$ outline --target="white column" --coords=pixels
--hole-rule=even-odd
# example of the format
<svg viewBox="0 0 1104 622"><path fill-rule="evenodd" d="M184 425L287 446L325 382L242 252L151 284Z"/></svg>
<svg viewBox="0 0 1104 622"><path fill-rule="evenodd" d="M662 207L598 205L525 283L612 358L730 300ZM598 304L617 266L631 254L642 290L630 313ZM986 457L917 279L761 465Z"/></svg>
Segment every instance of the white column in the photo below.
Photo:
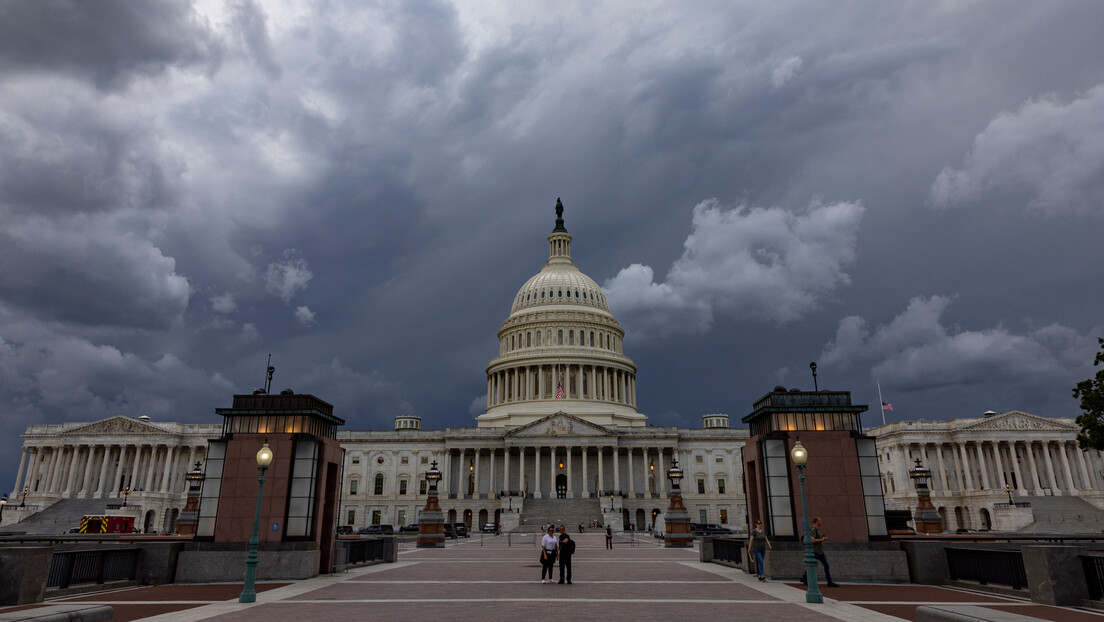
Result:
<svg viewBox="0 0 1104 622"><path fill-rule="evenodd" d="M573 489L573 470L572 466L573 458L573 453L572 448L570 445L565 448L567 469L567 498L574 498Z"/></svg>
<svg viewBox="0 0 1104 622"><path fill-rule="evenodd" d="M589 447L584 444L581 448L582 456L582 495L581 493L582 498L589 498L591 497L589 485L588 472L588 453Z"/></svg>
<svg viewBox="0 0 1104 622"><path fill-rule="evenodd" d="M1074 483L1066 449L1066 443L1061 441L1057 442L1057 448L1065 479L1068 487L1067 489L1071 495L1076 495L1078 491Z"/></svg>
<svg viewBox="0 0 1104 622"><path fill-rule="evenodd" d="M1032 479L1034 486L1034 493L1037 495L1041 494L1042 490L1042 486L1034 456L1034 443L1031 441L1026 441L1025 444L1026 454L1028 458L1029 466Z"/></svg>
<svg viewBox="0 0 1104 622"><path fill-rule="evenodd" d="M1045 441L1041 443L1045 460L1049 482L1054 495L1061 495L1056 479L1056 474L1051 456L1050 455L1049 441Z"/></svg>
<svg viewBox="0 0 1104 622"><path fill-rule="evenodd" d="M662 446L658 448L658 472L656 476L656 486L658 495L661 499L667 497L666 488L666 471L663 448ZM734 475L733 482L738 481ZM739 449L734 452L739 455Z"/></svg>
<svg viewBox="0 0 1104 622"><path fill-rule="evenodd" d="M106 491L107 473L110 456L112 452L112 446L108 445L104 445L104 449L97 489L92 496L97 497L102 497Z"/></svg>
<svg viewBox="0 0 1104 622"><path fill-rule="evenodd" d="M974 485L974 480L970 473L968 456L965 442L959 442L958 446L960 450L960 465L962 473L962 480L963 491L972 490Z"/></svg>
<svg viewBox="0 0 1104 622"><path fill-rule="evenodd" d="M534 447L535 452L534 483L534 498L541 498L540 473L541 447L538 445Z"/></svg>
<svg viewBox="0 0 1104 622"><path fill-rule="evenodd" d="M53 459L50 466L47 483L46 492L54 492L56 488L59 484L60 474L62 467L64 447L58 446L53 447Z"/></svg>
<svg viewBox="0 0 1104 622"><path fill-rule="evenodd" d="M1004 472L1003 462L1000 453L1000 444L998 440L992 443L995 466L997 473L997 489L1004 489L1008 479Z"/></svg>
<svg viewBox="0 0 1104 622"><path fill-rule="evenodd" d="M620 490L619 467L619 447L616 446L613 448L614 452L613 456L614 460L614 483L613 490Z"/></svg>
<svg viewBox="0 0 1104 622"><path fill-rule="evenodd" d="M145 481L141 483L141 490L145 492L152 492L154 476L161 458L158 445L148 445L148 456L144 458L145 462ZM145 446L137 446L135 464L141 466L143 458ZM136 472L140 475L142 470L136 468Z"/></svg>
<svg viewBox="0 0 1104 622"><path fill-rule="evenodd" d="M452 456L451 449L446 449L444 455L444 462L443 466L444 470L443 476L441 482L444 482L444 486L439 488L438 494L445 497L447 500L448 494L451 490L451 479L453 475L451 465L451 460Z"/></svg>
<svg viewBox="0 0 1104 622"><path fill-rule="evenodd" d="M504 484L503 488L508 492L513 489L511 482L510 475L511 453L509 446L504 446Z"/></svg>
<svg viewBox="0 0 1104 622"><path fill-rule="evenodd" d="M604 447L599 446L597 449L598 461L597 459L598 473L598 487L599 491L605 490L604 471ZM597 496L601 496L601 492L599 492Z"/></svg>
<svg viewBox="0 0 1104 622"><path fill-rule="evenodd" d="M91 478L93 461L95 454L96 445L89 445L87 459L85 463L85 468L81 479L81 483L79 491L81 497L87 497L91 486Z"/></svg>
<svg viewBox="0 0 1104 622"><path fill-rule="evenodd" d="M28 448L28 467L23 477L22 485L17 481L17 492L21 492L24 487L30 487L34 480L39 462L40 454L39 447L32 446Z"/></svg>
<svg viewBox="0 0 1104 622"><path fill-rule="evenodd" d="M1083 488L1086 489L1091 490L1095 488L1093 480L1089 476L1085 458L1085 453L1075 448L1075 451L1077 456L1077 460L1083 483Z"/></svg>
<svg viewBox="0 0 1104 622"><path fill-rule="evenodd" d="M990 484L988 470L985 462L983 448L983 442L976 442L975 447L979 465L979 469L982 476L982 485L983 489L991 490L992 488Z"/></svg>
<svg viewBox="0 0 1104 622"><path fill-rule="evenodd" d="M1016 442L1011 440L1008 445L1009 454L1016 482L1018 496L1025 496L1027 487L1022 475L1019 465L1017 453Z"/></svg>
<svg viewBox="0 0 1104 622"><path fill-rule="evenodd" d="M525 481L526 474L525 463L525 457L526 447L522 445L519 449L518 486L517 490L521 491L522 493L526 492Z"/></svg>
<svg viewBox="0 0 1104 622"><path fill-rule="evenodd" d="M159 492L165 493L169 491L168 483L174 466L174 462L176 446L170 446L168 449L168 454L165 460L165 464L159 489Z"/></svg>
<svg viewBox="0 0 1104 622"><path fill-rule="evenodd" d="M473 455L474 472L473 470L474 479L473 498L478 499L480 494L480 462L481 450L477 448L473 450L474 456Z"/></svg>
<svg viewBox="0 0 1104 622"><path fill-rule="evenodd" d="M941 484L941 491L946 492L950 489L948 484L943 455L943 447L942 443L937 443L935 446L938 470Z"/></svg>
<svg viewBox="0 0 1104 622"><path fill-rule="evenodd" d="M629 447L627 450L627 476L628 480L627 485L630 498L635 498L635 482L634 471L633 448Z"/></svg>
<svg viewBox="0 0 1104 622"><path fill-rule="evenodd" d="M489 493L488 498L494 499L496 489L495 485L496 449L491 447L490 452L490 457L488 493Z"/></svg>
<svg viewBox="0 0 1104 622"><path fill-rule="evenodd" d="M23 478L29 452L29 448L25 446L21 448L21 458L13 490L17 493L22 490L22 486L20 484ZM14 497L14 494L10 496Z"/></svg>
<svg viewBox="0 0 1104 622"><path fill-rule="evenodd" d="M550 480L549 498L553 498L557 492L556 487L557 448L556 446L550 446L550 462L549 466Z"/></svg>

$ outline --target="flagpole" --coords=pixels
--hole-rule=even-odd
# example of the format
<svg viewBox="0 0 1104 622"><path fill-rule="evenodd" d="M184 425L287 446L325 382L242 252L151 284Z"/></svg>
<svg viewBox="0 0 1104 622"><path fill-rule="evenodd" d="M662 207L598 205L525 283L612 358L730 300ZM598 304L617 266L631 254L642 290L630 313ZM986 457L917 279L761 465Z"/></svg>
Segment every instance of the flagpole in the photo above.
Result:
<svg viewBox="0 0 1104 622"><path fill-rule="evenodd" d="M885 406L884 402L882 398L882 393L880 387L880 381L876 380L878 395L879 407L881 411L883 422L883 426L886 425L885 414Z"/></svg>

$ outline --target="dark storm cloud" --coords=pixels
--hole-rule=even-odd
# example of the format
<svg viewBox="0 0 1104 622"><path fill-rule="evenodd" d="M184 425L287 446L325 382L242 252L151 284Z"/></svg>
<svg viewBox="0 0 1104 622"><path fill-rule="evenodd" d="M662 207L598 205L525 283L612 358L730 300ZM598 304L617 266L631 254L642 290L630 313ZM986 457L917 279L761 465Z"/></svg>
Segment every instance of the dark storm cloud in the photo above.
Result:
<svg viewBox="0 0 1104 622"><path fill-rule="evenodd" d="M74 0L37 0L33 2L5 2L0 5L0 74L28 74L40 71L58 72L87 78L102 89L120 87L134 75L159 75L169 66L206 66L209 70L218 66L220 54L219 44L205 23L193 10L189 2L180 1L147 3L122 0L100 0L93 2Z"/></svg>

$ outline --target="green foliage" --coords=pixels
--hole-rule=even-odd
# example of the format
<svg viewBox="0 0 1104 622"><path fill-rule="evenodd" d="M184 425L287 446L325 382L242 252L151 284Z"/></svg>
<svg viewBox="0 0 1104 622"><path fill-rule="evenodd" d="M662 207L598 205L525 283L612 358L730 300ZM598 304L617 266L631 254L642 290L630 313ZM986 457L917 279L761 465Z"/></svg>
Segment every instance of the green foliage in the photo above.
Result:
<svg viewBox="0 0 1104 622"><path fill-rule="evenodd" d="M1079 382L1073 390L1073 397L1080 400L1080 406L1083 412L1076 420L1082 429L1077 436L1077 440L1082 450L1094 449L1099 450L1104 450L1104 369L1100 369L1094 377ZM1093 365L1098 366L1104 363L1104 337L1097 339L1102 349L1096 354Z"/></svg>

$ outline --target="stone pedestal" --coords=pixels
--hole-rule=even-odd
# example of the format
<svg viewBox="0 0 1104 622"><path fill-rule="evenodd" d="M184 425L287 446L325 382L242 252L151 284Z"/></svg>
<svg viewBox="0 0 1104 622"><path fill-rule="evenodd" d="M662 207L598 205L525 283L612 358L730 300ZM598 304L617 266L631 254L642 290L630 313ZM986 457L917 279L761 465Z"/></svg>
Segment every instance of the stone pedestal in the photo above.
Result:
<svg viewBox="0 0 1104 622"><path fill-rule="evenodd" d="M664 541L664 547L692 547L693 538L690 529L690 516L683 503L682 497L679 491L673 490L670 499L670 503L664 518L666 530Z"/></svg>
<svg viewBox="0 0 1104 622"><path fill-rule="evenodd" d="M419 530L416 542L416 548L445 548L444 523L444 516L439 503L437 481L441 475L436 470L436 461L434 461L430 473L436 475L437 479L426 477L429 481L428 494L426 504L419 517Z"/></svg>
<svg viewBox="0 0 1104 622"><path fill-rule="evenodd" d="M43 601L53 552L50 546L40 547L14 547L0 548L0 606L19 605Z"/></svg>

